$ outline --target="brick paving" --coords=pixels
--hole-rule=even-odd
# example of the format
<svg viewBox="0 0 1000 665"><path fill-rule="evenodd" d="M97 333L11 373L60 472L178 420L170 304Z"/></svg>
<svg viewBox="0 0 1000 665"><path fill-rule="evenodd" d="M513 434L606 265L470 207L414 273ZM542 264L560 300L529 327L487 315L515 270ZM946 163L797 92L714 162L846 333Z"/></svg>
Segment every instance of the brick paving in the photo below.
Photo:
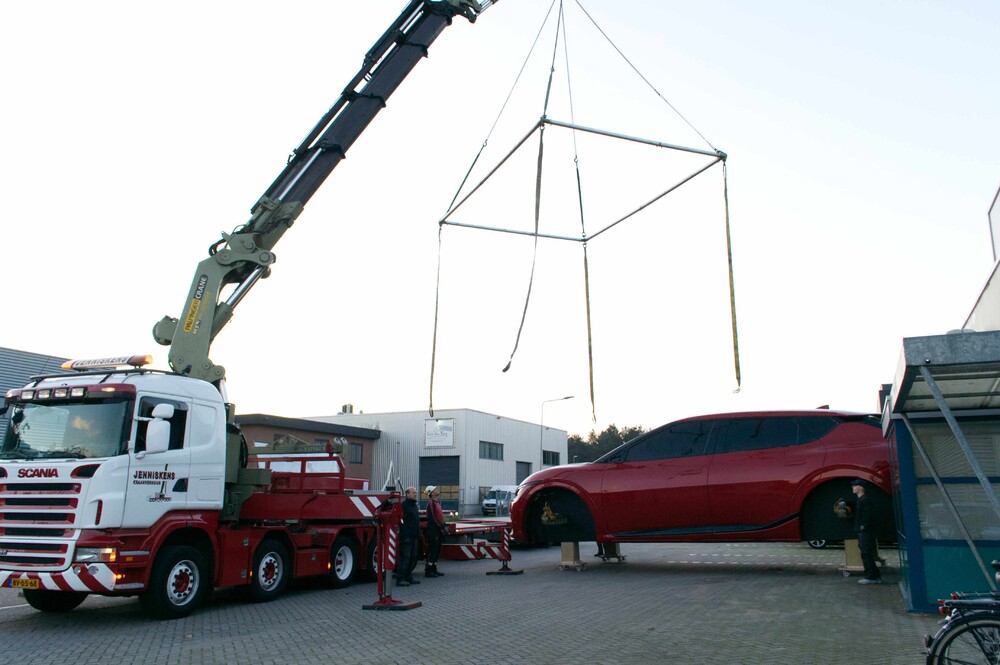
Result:
<svg viewBox="0 0 1000 665"><path fill-rule="evenodd" d="M515 549L513 567L525 570L522 576L486 576L499 567L497 561L443 562L440 567L447 576L395 591L398 599L423 601L422 607L406 612L373 612L360 609L376 599L375 584L359 584L338 591L300 586L272 604L246 604L224 591L191 617L169 622L147 620L134 599L90 598L71 614L43 614L26 607L14 591L0 590L0 650L5 665L140 663L151 665L225 664L295 665L309 663L365 664L626 663L849 663L906 664L922 662L922 634L934 631L937 616L906 613L898 587L898 559L893 551L882 551L889 563L883 586L862 586L838 572L845 554L839 549L815 551L802 544L667 544L622 546L625 564L605 563L592 557L594 545L580 545L585 571L560 571L560 548Z"/></svg>

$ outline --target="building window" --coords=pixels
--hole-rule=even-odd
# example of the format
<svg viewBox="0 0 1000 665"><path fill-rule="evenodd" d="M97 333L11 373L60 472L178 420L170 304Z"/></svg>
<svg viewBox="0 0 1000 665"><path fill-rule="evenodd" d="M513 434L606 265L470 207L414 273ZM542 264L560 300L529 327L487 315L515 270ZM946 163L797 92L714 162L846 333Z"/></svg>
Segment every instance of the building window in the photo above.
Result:
<svg viewBox="0 0 1000 665"><path fill-rule="evenodd" d="M350 442L349 447L349 462L353 464L361 464L363 461L363 444L354 442Z"/></svg>
<svg viewBox="0 0 1000 665"><path fill-rule="evenodd" d="M480 453L479 455L480 459L503 460L503 444L484 441L479 441Z"/></svg>
<svg viewBox="0 0 1000 665"><path fill-rule="evenodd" d="M553 451L549 451L543 450L543 459L542 461L543 465L547 465L552 466L559 465L559 459L560 455L559 452Z"/></svg>

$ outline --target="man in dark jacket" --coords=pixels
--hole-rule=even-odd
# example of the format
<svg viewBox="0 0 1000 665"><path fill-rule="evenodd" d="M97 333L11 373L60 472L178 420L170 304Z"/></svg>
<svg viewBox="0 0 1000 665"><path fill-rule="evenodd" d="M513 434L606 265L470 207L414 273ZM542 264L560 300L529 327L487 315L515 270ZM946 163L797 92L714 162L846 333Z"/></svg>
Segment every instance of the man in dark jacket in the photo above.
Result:
<svg viewBox="0 0 1000 665"><path fill-rule="evenodd" d="M874 528L873 511L870 497L866 497L866 485L864 480L852 480L852 491L858 498L855 506L854 525L858 538L858 544L864 569L864 576L859 580L859 584L882 584L881 572L876 563L877 555L877 546Z"/></svg>
<svg viewBox="0 0 1000 665"><path fill-rule="evenodd" d="M417 489L409 486L405 491L405 497L402 503L402 520L400 528L400 552L395 575L397 586L407 586L421 583L413 578L413 571L417 562L417 549L420 530L419 509L417 503Z"/></svg>

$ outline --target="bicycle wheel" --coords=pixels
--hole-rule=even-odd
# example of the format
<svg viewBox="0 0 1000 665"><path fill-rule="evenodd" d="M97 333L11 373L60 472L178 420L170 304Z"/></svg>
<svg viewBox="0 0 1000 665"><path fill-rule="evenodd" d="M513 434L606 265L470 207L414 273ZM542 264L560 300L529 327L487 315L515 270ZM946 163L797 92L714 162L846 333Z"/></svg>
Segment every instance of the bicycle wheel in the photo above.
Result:
<svg viewBox="0 0 1000 665"><path fill-rule="evenodd" d="M1000 615L972 615L958 620L951 624L945 632L939 635L931 646L927 661L928 665L1000 665Z"/></svg>

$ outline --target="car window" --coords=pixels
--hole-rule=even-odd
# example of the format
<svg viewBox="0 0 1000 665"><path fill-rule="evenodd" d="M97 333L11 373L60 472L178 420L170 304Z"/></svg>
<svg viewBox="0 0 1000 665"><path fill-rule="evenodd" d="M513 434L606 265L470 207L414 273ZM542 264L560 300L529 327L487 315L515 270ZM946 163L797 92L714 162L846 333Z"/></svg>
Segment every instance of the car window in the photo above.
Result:
<svg viewBox="0 0 1000 665"><path fill-rule="evenodd" d="M713 421L686 421L668 425L653 431L636 441L625 453L625 462L636 462L696 456L709 453L708 444Z"/></svg>
<svg viewBox="0 0 1000 665"><path fill-rule="evenodd" d="M171 424L169 450L182 449L183 445L188 411L186 404L178 401L151 397L143 397L140 402L139 409L140 418L151 418L153 409L156 405L165 403L173 405L175 409L173 417L167 421ZM139 420L137 424L135 447L135 452L140 452L146 450L146 433L148 420Z"/></svg>
<svg viewBox="0 0 1000 665"><path fill-rule="evenodd" d="M789 446L799 444L799 419L794 417L754 417L750 418L736 418L725 421L720 432L716 452L720 454Z"/></svg>
<svg viewBox="0 0 1000 665"><path fill-rule="evenodd" d="M819 416L815 417L802 417L798 418L799 426L799 443L810 443L819 439L825 436L835 429L839 423L838 419L832 416Z"/></svg>

